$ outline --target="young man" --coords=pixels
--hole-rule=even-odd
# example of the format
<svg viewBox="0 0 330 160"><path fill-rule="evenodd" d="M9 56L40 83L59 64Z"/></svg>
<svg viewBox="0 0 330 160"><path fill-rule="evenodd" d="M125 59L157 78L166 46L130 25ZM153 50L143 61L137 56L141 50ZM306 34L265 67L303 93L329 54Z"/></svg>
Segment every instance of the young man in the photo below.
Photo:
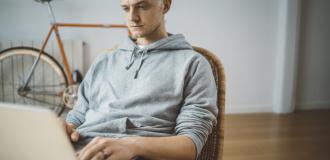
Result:
<svg viewBox="0 0 330 160"><path fill-rule="evenodd" d="M109 159L114 160L145 159L176 159L180 160L197 158L207 138L216 122L216 117L218 112L216 104L216 87L211 68L206 59L192 49L191 45L187 43L181 34L173 35L166 33L164 15L170 10L171 0L122 0L121 4L124 11L131 37L115 51L101 56L93 63L80 86L78 94L78 100L73 110L69 112L66 121L66 130L79 151L78 159Z"/></svg>

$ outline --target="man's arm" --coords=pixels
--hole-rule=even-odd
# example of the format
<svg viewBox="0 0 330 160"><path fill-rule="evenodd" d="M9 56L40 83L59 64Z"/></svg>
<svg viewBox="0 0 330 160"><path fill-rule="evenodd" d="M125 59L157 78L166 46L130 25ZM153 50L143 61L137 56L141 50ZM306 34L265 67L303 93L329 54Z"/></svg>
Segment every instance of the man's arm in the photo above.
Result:
<svg viewBox="0 0 330 160"><path fill-rule="evenodd" d="M87 75L80 85L78 91L78 99L72 110L68 113L66 118L66 122L75 126L76 127L80 126L85 120L85 115L88 109L89 105L89 95L88 97L89 91L89 85L87 79L88 79L88 75Z"/></svg>
<svg viewBox="0 0 330 160"><path fill-rule="evenodd" d="M194 160L196 155L196 151L195 146L192 140L189 138L185 136L173 136L169 137L137 137L136 140L137 145L138 143L137 151L137 155L145 158L146 159L157 159L161 160L165 159L178 160Z"/></svg>
<svg viewBox="0 0 330 160"><path fill-rule="evenodd" d="M127 160L134 159L138 157L142 157L145 159L152 159L163 160L167 159L176 160L191 160L195 159L196 153L195 145L191 139L185 136L173 136L169 137L128 137L116 139L117 138L110 138L98 137L93 139L79 154L78 159L103 159L104 155L101 154L106 154L107 159L120 159Z"/></svg>
<svg viewBox="0 0 330 160"><path fill-rule="evenodd" d="M212 131L213 126L216 125L217 121L218 110L217 105L217 90L214 77L212 71L212 69L208 61L203 56L199 55L200 56L195 56L192 60L185 78L185 85L183 95L183 101L181 109L176 121L175 134L178 135L183 135L191 138L195 145L197 157L199 156L201 152L203 147L206 142L209 135Z"/></svg>
<svg viewBox="0 0 330 160"><path fill-rule="evenodd" d="M85 115L86 113L89 109L91 86L91 82L93 81L94 71L97 69L96 66L98 63L105 56L100 56L95 60L88 70L83 80L79 86L78 91L78 99L73 108L68 114L66 118L66 122L72 124L76 127L78 127L85 122Z"/></svg>

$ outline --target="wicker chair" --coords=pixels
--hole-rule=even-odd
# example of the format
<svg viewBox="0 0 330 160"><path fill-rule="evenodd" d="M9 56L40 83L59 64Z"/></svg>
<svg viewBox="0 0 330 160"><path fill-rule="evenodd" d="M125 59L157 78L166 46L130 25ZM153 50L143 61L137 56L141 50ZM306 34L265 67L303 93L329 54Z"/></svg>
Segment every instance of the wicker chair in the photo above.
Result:
<svg viewBox="0 0 330 160"><path fill-rule="evenodd" d="M218 108L219 110L217 119L218 123L217 124L213 129L212 133L209 136L206 143L203 148L201 153L199 157L199 160L222 160L223 155L224 137L224 121L225 99L225 77L223 65L216 55L205 49L199 47L193 46L194 50L198 52L206 58L210 64L213 72L217 87L217 95L218 97L217 102Z"/></svg>

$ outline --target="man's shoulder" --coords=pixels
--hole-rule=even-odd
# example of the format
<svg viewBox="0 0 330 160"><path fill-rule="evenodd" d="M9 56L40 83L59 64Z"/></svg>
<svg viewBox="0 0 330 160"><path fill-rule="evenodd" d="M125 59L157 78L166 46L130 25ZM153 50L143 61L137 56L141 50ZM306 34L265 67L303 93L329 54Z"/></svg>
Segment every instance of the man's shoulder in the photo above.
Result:
<svg viewBox="0 0 330 160"><path fill-rule="evenodd" d="M178 51L183 54L180 55L182 55L186 58L192 61L201 60L203 61L207 59L200 53L193 49L188 49L186 50L182 50Z"/></svg>
<svg viewBox="0 0 330 160"><path fill-rule="evenodd" d="M208 68L211 68L211 65L208 59L201 53L200 53L197 51L193 49L189 50L188 50L184 52L184 54L188 63L188 64L191 68L192 66L206 68L204 67Z"/></svg>

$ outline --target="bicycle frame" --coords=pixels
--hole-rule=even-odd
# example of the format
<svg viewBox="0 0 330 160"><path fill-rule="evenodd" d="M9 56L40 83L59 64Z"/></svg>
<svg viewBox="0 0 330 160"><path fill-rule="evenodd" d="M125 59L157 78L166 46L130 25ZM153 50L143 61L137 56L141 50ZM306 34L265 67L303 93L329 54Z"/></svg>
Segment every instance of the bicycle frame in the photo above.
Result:
<svg viewBox="0 0 330 160"><path fill-rule="evenodd" d="M64 70L67 76L69 85L73 84L74 82L72 78L72 74L66 55L59 31L59 27L71 27L78 28L76 27L93 28L127 28L126 25L116 24L90 24L70 23L53 23L44 41L40 50L40 53L38 57L34 62L32 66L31 70L26 79L24 83L23 88L24 89L27 87L30 80L37 64L39 61L40 57L44 50L53 32L55 33L55 37L59 48L63 64Z"/></svg>
<svg viewBox="0 0 330 160"><path fill-rule="evenodd" d="M44 41L40 50L39 56L37 58L33 63L32 67L23 84L23 88L21 89L25 90L27 87L31 79L33 73L40 59L41 54L42 55L45 48L53 32L55 33L55 36L58 46L59 47L64 69L64 71L68 79L69 86L70 85L74 83L74 82L72 78L72 74L66 55L60 35L59 30L60 27L64 27L83 28L127 28L126 25L120 24L91 24L71 23L56 23L55 17L51 6L49 2L48 3L48 9L50 14L51 20L51 27Z"/></svg>

